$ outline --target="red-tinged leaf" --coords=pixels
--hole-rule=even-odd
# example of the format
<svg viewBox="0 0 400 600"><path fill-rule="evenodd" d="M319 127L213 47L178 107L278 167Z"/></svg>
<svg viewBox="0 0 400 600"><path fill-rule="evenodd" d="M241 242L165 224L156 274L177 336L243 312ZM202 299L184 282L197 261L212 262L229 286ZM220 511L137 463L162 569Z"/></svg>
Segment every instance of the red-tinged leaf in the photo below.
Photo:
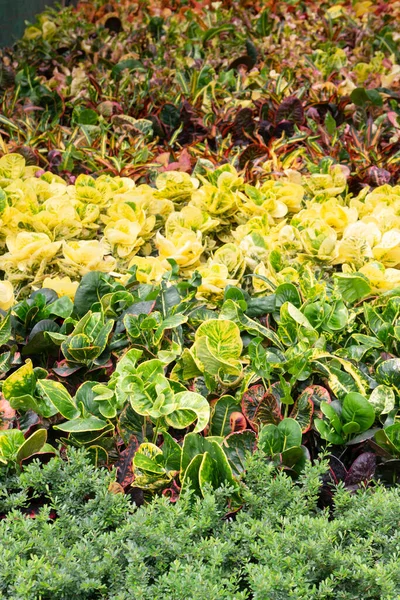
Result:
<svg viewBox="0 0 400 600"><path fill-rule="evenodd" d="M57 363L57 367L53 368L53 372L59 376L63 377L67 377L75 373L82 368L80 365L73 367L69 366L66 360L64 360Z"/></svg>
<svg viewBox="0 0 400 600"><path fill-rule="evenodd" d="M318 385L311 385L304 389L301 395L307 394L308 398L312 401L314 405L315 415L321 418L323 417L319 410L321 402L331 403L331 397L329 391L325 387Z"/></svg>
<svg viewBox="0 0 400 600"><path fill-rule="evenodd" d="M387 113L387 118L389 121L396 129L400 129L400 122L399 117L396 112L392 111L391 111Z"/></svg>
<svg viewBox="0 0 400 600"><path fill-rule="evenodd" d="M314 411L314 404L310 397L310 394L307 392L303 392L295 402L291 412L290 417L296 420L299 424L301 428L303 434L309 431L311 427L312 423L312 419Z"/></svg>
<svg viewBox="0 0 400 600"><path fill-rule="evenodd" d="M242 169L246 167L250 163L251 163L258 158L265 156L269 153L267 147L260 144L251 144L240 154L239 159L239 168Z"/></svg>
<svg viewBox="0 0 400 600"><path fill-rule="evenodd" d="M191 161L189 153L186 147L181 153L179 157L178 161L172 162L166 165L160 169L160 172L167 171L178 171L187 172L191 171Z"/></svg>
<svg viewBox="0 0 400 600"><path fill-rule="evenodd" d="M242 411L245 416L250 423L254 422L256 413L259 406L265 394L265 389L263 385L259 384L251 387L243 394L242 401Z"/></svg>
<svg viewBox="0 0 400 600"><path fill-rule="evenodd" d="M11 406L9 402L0 394L0 430L7 430L10 426L10 422L15 418L16 412Z"/></svg>
<svg viewBox="0 0 400 600"><path fill-rule="evenodd" d="M330 472L332 476L332 481L336 484L345 479L347 474L347 471L342 461L333 455L331 455L329 461Z"/></svg>
<svg viewBox="0 0 400 600"><path fill-rule="evenodd" d="M116 481L112 481L109 485L108 487L108 491L113 494L115 495L120 494L124 494L125 492L123 487Z"/></svg>
<svg viewBox="0 0 400 600"><path fill-rule="evenodd" d="M158 163L164 166L165 167L167 167L169 163L170 153L171 152L162 152L164 153L160 153L154 160L154 162Z"/></svg>
<svg viewBox="0 0 400 600"><path fill-rule="evenodd" d="M329 456L329 471L322 476L322 486L320 492L320 502L322 506L330 506L333 504L334 486L345 479L347 471L343 463L338 458L333 455Z"/></svg>
<svg viewBox="0 0 400 600"><path fill-rule="evenodd" d="M385 169L373 166L368 169L367 173L368 183L369 183L375 186L382 186L389 183L391 179L391 173Z"/></svg>
<svg viewBox="0 0 400 600"><path fill-rule="evenodd" d="M240 412L233 412L230 416L230 427L232 432L236 432L244 430L247 428L247 423L246 419L242 413Z"/></svg>
<svg viewBox="0 0 400 600"><path fill-rule="evenodd" d="M275 119L276 123L283 121L290 121L299 125L304 124L304 110L301 101L296 97L288 97L280 104L277 110Z"/></svg>
<svg viewBox="0 0 400 600"><path fill-rule="evenodd" d="M253 111L249 108L243 108L237 112L232 128L232 135L234 144L239 144L244 142L250 138L254 132L255 128L255 124L253 118Z"/></svg>
<svg viewBox="0 0 400 600"><path fill-rule="evenodd" d="M134 480L134 476L132 466L133 457L139 446L137 439L133 435L130 442L124 451L120 453L118 461L116 462L117 474L116 481L121 485L124 490L130 486Z"/></svg>
<svg viewBox="0 0 400 600"><path fill-rule="evenodd" d="M345 479L346 488L357 489L364 483L369 482L375 474L376 466L376 457L374 453L366 452L358 456L352 464Z"/></svg>
<svg viewBox="0 0 400 600"><path fill-rule="evenodd" d="M264 425L273 424L277 425L282 419L281 406L277 396L272 390L268 390L264 396L257 410L255 417L255 421Z"/></svg>
<svg viewBox="0 0 400 600"><path fill-rule="evenodd" d="M242 402L242 411L246 418L253 428L257 429L259 424L277 424L282 418L280 407L280 403L277 394L272 390L265 391L265 387L259 384L254 386L253 386L243 395Z"/></svg>
<svg viewBox="0 0 400 600"><path fill-rule="evenodd" d="M170 487L162 491L162 495L169 498L169 499L171 503L175 503L179 498L180 493L181 489L178 485L174 479Z"/></svg>

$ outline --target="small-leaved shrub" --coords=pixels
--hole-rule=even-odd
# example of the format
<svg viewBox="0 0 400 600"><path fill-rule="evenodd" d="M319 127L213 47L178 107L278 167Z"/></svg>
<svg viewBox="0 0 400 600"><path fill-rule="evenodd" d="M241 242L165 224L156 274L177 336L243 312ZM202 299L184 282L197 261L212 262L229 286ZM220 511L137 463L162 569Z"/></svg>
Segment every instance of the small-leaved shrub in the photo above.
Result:
<svg viewBox="0 0 400 600"><path fill-rule="evenodd" d="M72 450L67 463L56 457L42 467L35 461L19 475L4 480L0 497L2 551L0 555L0 597L10 600L129 600L187 599L324 600L393 600L400 595L400 570L399 549L400 489L377 486L352 495L339 486L332 511L318 507L321 478L327 467L324 460L307 465L299 480L294 482L282 471L277 473L259 452L255 454L248 461L244 507L235 515L226 515L226 497L230 491L223 487L201 500L186 491L175 504L160 496L148 505L136 508L127 495L111 493L108 488L113 479L111 475L90 465L87 454Z"/></svg>

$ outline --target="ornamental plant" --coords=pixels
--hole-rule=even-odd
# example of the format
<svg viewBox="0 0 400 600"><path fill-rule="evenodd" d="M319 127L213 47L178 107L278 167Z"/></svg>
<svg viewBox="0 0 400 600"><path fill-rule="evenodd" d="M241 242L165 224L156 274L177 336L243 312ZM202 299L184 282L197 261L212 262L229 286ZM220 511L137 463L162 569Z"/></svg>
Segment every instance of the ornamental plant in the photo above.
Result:
<svg viewBox="0 0 400 600"><path fill-rule="evenodd" d="M92 464L114 470L114 488L149 503L152 495L209 497L209 490L229 486L225 501L233 514L247 501L243 485L252 456L261 450L266 468L299 481L325 451L330 471L324 476L322 496L333 502L330 484L342 482L352 492L377 478L391 485L399 480L398 466L400 301L399 62L396 3L344 2L339 5L324 2L224 3L176 3L171 9L162 3L98 2L43 13L14 47L0 52L1 113L0 118L0 471L19 474L31 460L48 461L51 455L74 456L74 448L84 448Z"/></svg>

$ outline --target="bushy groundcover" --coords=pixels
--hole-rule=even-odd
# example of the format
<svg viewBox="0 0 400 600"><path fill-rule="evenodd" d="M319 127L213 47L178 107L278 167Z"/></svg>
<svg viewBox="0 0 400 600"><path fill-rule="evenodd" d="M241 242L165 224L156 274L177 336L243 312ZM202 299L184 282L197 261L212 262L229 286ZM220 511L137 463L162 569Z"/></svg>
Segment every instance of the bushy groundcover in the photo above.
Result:
<svg viewBox="0 0 400 600"><path fill-rule="evenodd" d="M311 600L394 600L400 593L399 531L400 503L399 488L388 489L377 487L351 495L339 486L332 512L319 509L318 502L321 478L327 467L324 461L308 467L296 485L284 472L274 477L271 467L262 455L254 455L248 466L243 509L236 514L226 515L225 500L230 491L224 487L213 493L207 492L201 501L186 492L176 504L163 497L144 507L136 508L126 495L112 493L112 477L90 465L86 454L73 451L66 462L54 457L45 467L33 462L21 476L6 480L10 492L1 491L0 511L4 513L0 526L3 549L0 558L0 596L12 600L122 599L153 600L169 597L175 600L202 599Z"/></svg>

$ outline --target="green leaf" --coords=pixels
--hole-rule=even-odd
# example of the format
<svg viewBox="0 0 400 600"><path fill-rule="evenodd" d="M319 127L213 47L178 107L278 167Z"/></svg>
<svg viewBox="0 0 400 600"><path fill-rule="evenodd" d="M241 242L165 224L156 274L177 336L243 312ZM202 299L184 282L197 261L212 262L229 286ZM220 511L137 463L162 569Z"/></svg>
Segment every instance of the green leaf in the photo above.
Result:
<svg viewBox="0 0 400 600"><path fill-rule="evenodd" d="M222 361L227 361L240 358L242 350L242 342L238 326L233 321L223 319L211 320L205 322L197 329L195 339L197 341L203 337L207 338L209 347L211 352Z"/></svg>
<svg viewBox="0 0 400 600"><path fill-rule="evenodd" d="M135 70L145 72L146 70L143 64L139 61L131 58L132 59L126 59L119 62L112 68L111 73L111 77L115 79L120 78L124 70L134 71Z"/></svg>
<svg viewBox="0 0 400 600"><path fill-rule="evenodd" d="M48 319L45 319L38 322L33 328L29 336L27 344L23 348L21 353L23 356L30 355L40 354L53 351L58 352L55 342L48 336L48 332L58 333L60 328L58 324L53 321Z"/></svg>
<svg viewBox="0 0 400 600"><path fill-rule="evenodd" d="M384 429L379 429L375 434L375 440L377 444L386 450L390 454L394 456L400 456L400 423L396 423ZM1 437L0 440L1 443Z"/></svg>
<svg viewBox="0 0 400 600"><path fill-rule="evenodd" d="M329 358L339 362L344 369L351 377L357 390L360 394L365 395L369 388L369 384L368 380L364 374L348 360L342 358L336 355L332 355L326 352L315 349L313 352L313 359L318 359ZM328 373L330 374L335 373L336 369L329 365L328 368ZM333 390L336 395L340 395L334 390Z"/></svg>
<svg viewBox="0 0 400 600"><path fill-rule="evenodd" d="M188 433L184 439L182 450L181 461L181 474L184 475L188 467L190 462L198 455L203 453L210 449L210 442L204 437L194 433Z"/></svg>
<svg viewBox="0 0 400 600"><path fill-rule="evenodd" d="M20 462L25 459L39 452L43 447L47 440L47 433L46 429L38 429L21 445L18 451L16 458L17 462Z"/></svg>
<svg viewBox="0 0 400 600"><path fill-rule="evenodd" d="M78 316L82 317L84 315L89 311L94 303L100 302L102 297L113 290L113 283L110 277L101 272L96 271L92 271L83 276L76 292L74 300L74 309Z"/></svg>
<svg viewBox="0 0 400 600"><path fill-rule="evenodd" d="M298 289L293 284L289 283L285 283L278 286L275 291L275 309L279 310L284 303L289 302L297 308L300 308L301 304L301 298Z"/></svg>
<svg viewBox="0 0 400 600"><path fill-rule="evenodd" d="M181 314L177 314L166 318L162 323L156 330L154 334L154 340L155 344L159 343L163 335L164 331L170 329L174 329L178 327L187 322L188 318L186 315Z"/></svg>
<svg viewBox="0 0 400 600"><path fill-rule="evenodd" d="M360 273L349 274L347 273L336 273L333 275L343 299L348 303L353 304L359 300L369 295L371 291L371 286L368 279Z"/></svg>
<svg viewBox="0 0 400 600"><path fill-rule="evenodd" d="M216 461L212 458L208 452L205 452L202 457L202 461L199 468L199 484L202 495L204 496L208 485L213 489L217 489L219 481L218 478L217 465Z"/></svg>
<svg viewBox="0 0 400 600"><path fill-rule="evenodd" d="M72 313L74 305L71 299L67 295L59 298L47 306L47 310L49 311L49 317L51 315L60 317L64 319L68 318Z"/></svg>
<svg viewBox="0 0 400 600"><path fill-rule="evenodd" d="M94 415L101 419L102 419L103 415L100 411L100 403L95 400L96 396L94 389L96 387L97 383L93 381L87 381L78 388L75 397L75 404L79 409L83 417Z"/></svg>
<svg viewBox="0 0 400 600"><path fill-rule="evenodd" d="M337 129L337 124L335 120L330 111L328 111L325 117L325 119L324 123L327 130L332 137L335 133Z"/></svg>
<svg viewBox="0 0 400 600"><path fill-rule="evenodd" d="M190 488L194 491L195 495L201 497L202 495L199 478L199 473L200 469L203 459L204 454L196 454L186 468L182 481L181 493L184 493L186 489Z"/></svg>
<svg viewBox="0 0 400 600"><path fill-rule="evenodd" d="M207 400L200 394L188 391L175 394L174 401L176 405L176 409L165 417L168 424L173 427L180 429L186 427L197 418L197 422L193 431L194 433L202 431L208 425L210 414L210 407ZM192 418L192 414L187 413L194 413L194 418ZM188 423L188 418L191 418L190 423Z"/></svg>
<svg viewBox="0 0 400 600"><path fill-rule="evenodd" d="M225 33L232 32L235 30L234 26L230 24L225 24L227 25L223 25L208 29L204 34L203 37L203 44L204 44L208 41L218 36L222 33Z"/></svg>
<svg viewBox="0 0 400 600"><path fill-rule="evenodd" d="M194 345L191 351L196 364L201 371L201 372L211 376L217 376L221 373L226 375L239 376L242 370L241 363L233 358L227 359L225 360L215 354L207 336L203 336L196 340Z"/></svg>
<svg viewBox="0 0 400 600"><path fill-rule="evenodd" d="M121 387L124 393L126 393L133 410L139 414L145 416L150 416L154 403L154 401L145 389L145 385L141 378L137 376L130 376L125 378Z"/></svg>
<svg viewBox="0 0 400 600"><path fill-rule="evenodd" d="M118 425L118 431L126 446L127 446L133 437L137 438L138 442L140 443L144 441L145 437L151 437L152 431L149 421L146 417L140 415L133 410L129 403L122 411L119 416Z"/></svg>
<svg viewBox="0 0 400 600"><path fill-rule="evenodd" d="M239 305L232 300L226 300L221 308L220 319L222 317L235 322L236 324L240 324L241 328L248 333L258 336L258 334L272 342L272 344L281 350L285 350L277 334L272 330L265 327L258 322L250 318L244 314Z"/></svg>
<svg viewBox="0 0 400 600"><path fill-rule="evenodd" d="M246 470L246 460L248 455L253 453L256 445L256 433L250 430L244 430L242 431L234 432L226 437L223 443L223 449L230 465L234 476L238 477Z"/></svg>
<svg viewBox="0 0 400 600"><path fill-rule="evenodd" d="M338 435L342 433L342 426L339 415L333 407L328 403L322 402L320 406L322 413L326 416L330 423L330 424Z"/></svg>
<svg viewBox="0 0 400 600"><path fill-rule="evenodd" d="M23 433L17 429L12 429L10 430L0 431L0 461L6 464L8 460L14 460L17 454L20 447L24 444L25 440Z"/></svg>
<svg viewBox="0 0 400 600"><path fill-rule="evenodd" d="M16 398L27 395L33 396L35 391L36 383L36 379L33 368L32 362L29 358L23 366L22 366L9 376L4 382L2 392L5 398L10 401L12 398Z"/></svg>
<svg viewBox="0 0 400 600"><path fill-rule="evenodd" d="M282 450L280 451L285 451L286 449L301 445L302 437L301 428L298 422L291 418L285 418L279 423L277 427L281 438Z"/></svg>
<svg viewBox="0 0 400 600"><path fill-rule="evenodd" d="M356 422L359 426L359 431L361 432L365 431L371 427L375 420L375 410L363 396L355 391L346 395L343 402L341 415L344 422L347 423Z"/></svg>
<svg viewBox="0 0 400 600"><path fill-rule="evenodd" d="M276 425L271 424L261 428L259 435L258 442L258 446L269 456L273 456L278 453L280 453L282 449L280 433Z"/></svg>
<svg viewBox="0 0 400 600"><path fill-rule="evenodd" d="M67 419L73 419L79 416L79 411L76 407L68 391L61 383L47 379L40 379L37 383L37 389L41 397L45 398L53 404L61 415Z"/></svg>
<svg viewBox="0 0 400 600"><path fill-rule="evenodd" d="M347 324L349 316L348 309L342 301L337 301L334 306L334 308L325 324L325 329L332 332L339 331L345 328Z"/></svg>
<svg viewBox="0 0 400 600"><path fill-rule="evenodd" d="M74 109L72 119L73 117L74 122L80 125L96 125L98 122L98 116L97 112L92 109L85 108L78 106Z"/></svg>
<svg viewBox="0 0 400 600"><path fill-rule="evenodd" d="M146 471L155 474L164 474L165 470L156 460L157 457L162 457L163 453L157 446L151 443L142 443L139 447L134 456L133 461L133 466L138 468L142 471Z"/></svg>
<svg viewBox="0 0 400 600"><path fill-rule="evenodd" d="M382 97L379 92L375 89L366 89L362 87L358 87L351 92L350 97L351 101L358 106L364 107L369 101L375 106L383 106L383 101Z"/></svg>
<svg viewBox="0 0 400 600"><path fill-rule="evenodd" d="M164 466L167 471L180 471L182 449L177 442L173 439L171 435L165 431L162 432L163 440L162 450L164 461Z"/></svg>
<svg viewBox="0 0 400 600"><path fill-rule="evenodd" d="M54 429L60 430L66 432L74 433L96 431L101 431L109 424L105 421L94 416L90 416L90 417L74 419L68 422L53 426Z"/></svg>
<svg viewBox="0 0 400 600"><path fill-rule="evenodd" d="M0 345L7 344L11 336L11 312L9 312L1 319L0 324Z"/></svg>
<svg viewBox="0 0 400 600"><path fill-rule="evenodd" d="M379 364L376 370L376 378L379 384L383 384L387 386L393 386L399 394L400 392L400 358L393 358L383 362Z"/></svg>
<svg viewBox="0 0 400 600"><path fill-rule="evenodd" d="M230 419L230 415L235 412L240 412L241 408L240 402L235 397L228 395L226 395L219 398L213 405L211 410L210 427L209 431L211 435L220 435L224 437L231 433Z"/></svg>
<svg viewBox="0 0 400 600"><path fill-rule="evenodd" d="M374 407L376 414L388 414L395 406L395 395L392 388L385 385L378 385L372 392L368 402Z"/></svg>
<svg viewBox="0 0 400 600"><path fill-rule="evenodd" d="M320 434L321 438L333 444L338 445L342 445L345 443L345 439L339 434L331 428L327 422L317 418L314 421L314 425L319 434Z"/></svg>

